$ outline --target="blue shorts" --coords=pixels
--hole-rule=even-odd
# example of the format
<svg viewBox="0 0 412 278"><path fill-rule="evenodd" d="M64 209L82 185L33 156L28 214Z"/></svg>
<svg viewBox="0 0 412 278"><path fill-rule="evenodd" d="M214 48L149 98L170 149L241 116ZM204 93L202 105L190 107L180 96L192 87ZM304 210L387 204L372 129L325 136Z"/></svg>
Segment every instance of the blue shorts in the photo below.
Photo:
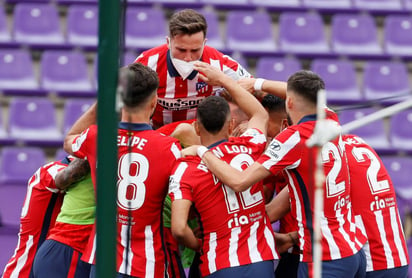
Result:
<svg viewBox="0 0 412 278"><path fill-rule="evenodd" d="M75 250L69 246L54 240L46 240L41 246L37 252L33 264L33 273L35 278L53 277L54 278L89 278L90 269L90 265L80 260L82 254Z"/></svg>
<svg viewBox="0 0 412 278"><path fill-rule="evenodd" d="M394 277L399 278L407 278L408 276L408 265L400 267L398 267L389 269L366 272L366 277L369 278L390 278Z"/></svg>
<svg viewBox="0 0 412 278"><path fill-rule="evenodd" d="M348 257L340 259L322 262L322 278L339 278L337 277L346 278L352 277L357 278L362 278L366 277L366 259L364 251L362 249L357 253ZM309 267L308 263L300 262L298 269L298 278L305 278L309 277Z"/></svg>
<svg viewBox="0 0 412 278"><path fill-rule="evenodd" d="M274 263L271 259L271 261L264 261L245 265L234 267L230 267L219 270L207 276L207 278L248 278L252 277L259 278L274 278Z"/></svg>

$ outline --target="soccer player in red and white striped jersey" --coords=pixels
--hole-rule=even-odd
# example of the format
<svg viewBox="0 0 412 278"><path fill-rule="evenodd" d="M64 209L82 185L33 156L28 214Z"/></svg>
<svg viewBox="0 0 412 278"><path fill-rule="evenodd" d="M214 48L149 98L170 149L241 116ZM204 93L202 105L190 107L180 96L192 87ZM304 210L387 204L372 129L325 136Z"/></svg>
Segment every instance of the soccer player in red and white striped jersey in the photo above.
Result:
<svg viewBox="0 0 412 278"><path fill-rule="evenodd" d="M249 76L251 75L239 64L235 60L213 48L206 45L207 23L203 15L191 9L187 9L178 12L173 15L169 22L169 36L166 44L148 50L142 53L135 61L148 66L157 72L159 77L158 102L152 121L155 128L174 122L196 118L196 109L199 103L206 97L215 93L220 87L214 87L199 79L197 75L197 71L193 69L193 62L199 60L210 64L220 69L235 80Z"/></svg>
<svg viewBox="0 0 412 278"><path fill-rule="evenodd" d="M262 156L253 164L243 172L238 171L220 160L210 152L206 152L202 159L215 175L226 184L235 190L243 190L250 185L282 170L286 171L288 178L292 212L297 217L300 248L302 252L298 273L298 277L307 277L311 275L312 249L314 206L314 175L316 151L307 147L306 142L313 133L316 121L317 97L317 92L324 87L324 82L318 75L309 71L298 71L288 79L286 95L286 109L293 124L276 136ZM349 176L343 142L340 137L324 145L322 152L323 165L326 177L326 181L324 185L324 209L321 222L322 240L322 277L358 277L364 275L366 267L366 261L361 246L365 239L357 233L351 208L349 180ZM338 125L335 121L336 116L328 114L327 117ZM197 148L193 146L190 151L186 149L187 153L193 154Z"/></svg>
<svg viewBox="0 0 412 278"><path fill-rule="evenodd" d="M381 160L375 151L362 139L354 135L344 135L343 138L347 154L350 177L352 206L357 226L367 235L368 241L363 247L367 258L367 277L407 277L409 260L407 248L396 201L396 196L392 182Z"/></svg>
<svg viewBox="0 0 412 278"><path fill-rule="evenodd" d="M35 255L39 247L45 240L49 233L50 229L54 226L56 218L60 210L63 198L63 193L55 186L55 177L58 172L66 167L69 163L68 157L61 161L57 161L49 163L39 168L29 180L26 195L21 214L19 238L14 254L9 261L6 266L2 277L6 278L11 277L29 277L32 272L32 266Z"/></svg>
<svg viewBox="0 0 412 278"><path fill-rule="evenodd" d="M179 161L170 182L169 189L172 200L172 233L181 243L195 250L201 250L201 263L200 268L202 276L215 277L238 277L241 272L248 273L251 277L257 275L261 277L274 277L274 266L273 259L278 259L270 223L265 212L262 183L257 183L244 192L235 192L213 176L198 157L187 157ZM207 145L215 154L228 163L242 169L251 164L264 150L266 143L267 113L255 98L243 89L230 78L219 70L205 63L197 62L194 67L207 76L201 78L210 84L223 85L233 97L240 107L250 118L247 131L241 136L229 138L233 124L231 120L228 102L221 97L211 96L207 98L199 105L197 119L195 123L196 131L200 136L202 144ZM200 226L203 236L200 243L186 223L192 203L199 218Z"/></svg>
<svg viewBox="0 0 412 278"><path fill-rule="evenodd" d="M134 83L124 87L133 89L122 91L121 96L124 105L122 109L122 116L118 131L118 161L117 204L117 267L118 277L165 277L166 266L162 234L162 214L163 202L168 192L168 181L175 162L180 156L180 146L176 139L162 135L149 125L150 118L156 105L157 98L156 91L158 84L158 79L155 72L142 64L136 63L122 69L123 73L120 78L121 84ZM77 156L83 158L87 157L91 167L93 181L96 186L96 151L97 125L92 125L84 130L84 124L95 121L95 106L91 106L94 111L89 109L74 125L65 139L65 150ZM95 242L93 234L83 257L90 263L94 262ZM91 277L95 277L95 269L92 265ZM132 80L126 81L127 76L133 76Z"/></svg>

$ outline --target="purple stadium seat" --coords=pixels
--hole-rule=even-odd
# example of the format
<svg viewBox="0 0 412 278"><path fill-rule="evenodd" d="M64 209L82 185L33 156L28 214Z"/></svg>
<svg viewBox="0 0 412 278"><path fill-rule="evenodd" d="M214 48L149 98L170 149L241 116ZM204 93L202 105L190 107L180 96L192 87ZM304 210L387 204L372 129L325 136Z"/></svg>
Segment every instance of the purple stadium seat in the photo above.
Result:
<svg viewBox="0 0 412 278"><path fill-rule="evenodd" d="M126 12L126 17L125 44L127 48L138 49L146 49L160 45L166 42L165 36L167 35L165 26L167 25L163 11L155 8L147 7L129 7Z"/></svg>
<svg viewBox="0 0 412 278"><path fill-rule="evenodd" d="M0 188L6 185L21 185L26 186L28 180L35 172L38 168L46 163L46 159L44 151L40 148L34 147L20 147L8 146L3 148L1 153L0 168Z"/></svg>
<svg viewBox="0 0 412 278"><path fill-rule="evenodd" d="M232 51L249 52L259 53L264 52L272 52L276 50L276 45L272 29L272 25L270 17L266 12L246 11L229 11L227 14L226 24L227 28L226 34L227 38L227 48Z"/></svg>
<svg viewBox="0 0 412 278"><path fill-rule="evenodd" d="M386 102L390 103L406 99L411 96L409 91L411 90L408 73L406 65L401 62L372 61L368 61L364 67L363 90L365 98L369 100L390 97Z"/></svg>
<svg viewBox="0 0 412 278"><path fill-rule="evenodd" d="M62 134L57 126L56 119L56 113L54 105L48 98L13 98L10 103L9 133L11 137L17 140L25 142L27 144L37 144L54 146L62 144Z"/></svg>
<svg viewBox="0 0 412 278"><path fill-rule="evenodd" d="M63 132L65 135L70 128L71 128L74 123L96 100L92 99L69 99L65 102L64 111L64 115Z"/></svg>
<svg viewBox="0 0 412 278"><path fill-rule="evenodd" d="M19 228L14 226L2 226L4 227L0 227L0 245L2 249L2 252L0 252L0 274L1 276L3 271L5 267L5 266L11 257L14 253L14 251L17 245Z"/></svg>
<svg viewBox="0 0 412 278"><path fill-rule="evenodd" d="M412 11L412 0L404 0L404 6L407 10ZM409 269L412 270L412 268Z"/></svg>
<svg viewBox="0 0 412 278"><path fill-rule="evenodd" d="M202 3L203 3L207 5L212 5L218 7L229 7L233 6L244 7L248 7L249 5L249 4L248 0L223 0L225 1L219 0L199 0L201 4Z"/></svg>
<svg viewBox="0 0 412 278"><path fill-rule="evenodd" d="M199 1L197 0L151 0L147 2L154 3L160 3L165 6L170 7L180 7L184 6L185 8L192 7L200 6L201 5Z"/></svg>
<svg viewBox="0 0 412 278"><path fill-rule="evenodd" d="M66 95L71 96L82 95L91 96L95 95L88 73L87 63L84 54L73 51L47 50L43 52L41 60L41 85L45 90L54 91L61 95Z"/></svg>
<svg viewBox="0 0 412 278"><path fill-rule="evenodd" d="M97 47L98 41L98 9L97 5L72 5L68 8L67 19L67 42L73 46L90 47L92 48Z"/></svg>
<svg viewBox="0 0 412 278"><path fill-rule="evenodd" d="M135 52L129 51L128 51L124 53L123 60L123 65L128 65L134 62L138 56Z"/></svg>
<svg viewBox="0 0 412 278"><path fill-rule="evenodd" d="M319 74L324 80L326 88L326 93L328 102L338 104L354 102L358 102L362 98L357 82L356 72L353 64L351 61L343 60L321 59L316 59L312 61L311 70Z"/></svg>
<svg viewBox="0 0 412 278"><path fill-rule="evenodd" d="M63 159L67 156L70 155L63 149L58 149L56 152L55 157L54 155L54 160L57 161L59 161Z"/></svg>
<svg viewBox="0 0 412 278"><path fill-rule="evenodd" d="M0 211L2 224L6 225L17 226L20 224L20 219L21 211L25 198L27 190L27 179L25 184L19 185L6 184L0 185ZM42 165L38 165L36 169ZM29 177L34 174L34 171Z"/></svg>
<svg viewBox="0 0 412 278"><path fill-rule="evenodd" d="M276 8L299 8L301 5L300 0L250 0L251 3L256 6L261 6L271 8L271 7Z"/></svg>
<svg viewBox="0 0 412 278"><path fill-rule="evenodd" d="M298 60L291 58L282 58L266 57L262 57L257 61L256 70L256 77L269 79L273 80L286 81L289 77L291 75L302 68L301 64Z"/></svg>
<svg viewBox="0 0 412 278"><path fill-rule="evenodd" d="M20 91L33 91L33 92L39 88L39 86L34 74L33 62L30 55L28 51L24 50L16 49L0 49L0 90L6 91L12 91L16 93Z"/></svg>
<svg viewBox="0 0 412 278"><path fill-rule="evenodd" d="M410 172L412 168L412 157L394 156L382 156L381 158L392 180L394 187L396 193L398 197L407 202L411 211L412 208L412 185L410 177Z"/></svg>
<svg viewBox="0 0 412 278"><path fill-rule="evenodd" d="M64 44L64 38L60 29L60 23L58 13L56 7L47 3L18 3L15 7L13 19L14 19L14 37L15 41L22 44L26 44L34 46L60 46Z"/></svg>
<svg viewBox="0 0 412 278"><path fill-rule="evenodd" d="M388 139L385 130L384 121L381 119L368 124L349 132L359 136L365 140L369 144L378 151L387 151L390 147ZM343 126L348 123L361 118L372 113L377 111L377 109L371 108L360 108L362 109L350 110L346 110L339 112L339 118L340 122Z"/></svg>
<svg viewBox="0 0 412 278"><path fill-rule="evenodd" d="M354 0L354 7L355 7L360 10L379 11L383 11L387 12L394 11L399 11L402 9L402 5L401 0Z"/></svg>
<svg viewBox="0 0 412 278"><path fill-rule="evenodd" d="M338 9L336 10L343 9L348 9L352 7L352 5L351 0L336 0L332 1L328 0L303 0L303 5L308 8L323 9Z"/></svg>
<svg viewBox="0 0 412 278"><path fill-rule="evenodd" d="M10 32L7 25L7 19L4 10L3 6L1 9L0 7L0 44L2 44L7 43L11 41L11 37Z"/></svg>
<svg viewBox="0 0 412 278"><path fill-rule="evenodd" d="M98 2L98 0L56 0L57 3L60 4L64 5L79 4L97 4ZM133 0L135 1L137 0Z"/></svg>
<svg viewBox="0 0 412 278"><path fill-rule="evenodd" d="M390 117L390 137L392 146L400 150L412 151L412 109L408 109L410 110L405 110L398 113Z"/></svg>
<svg viewBox="0 0 412 278"><path fill-rule="evenodd" d="M394 15L389 15L385 18L384 33L384 44L386 52L391 55L401 56L403 55L408 56L412 56L412 16Z"/></svg>
<svg viewBox="0 0 412 278"><path fill-rule="evenodd" d="M204 16L207 22L208 27L207 34L207 40L206 44L219 50L224 50L225 46L225 45L221 36L219 28L219 22L217 14L214 11L210 10L200 10L199 12Z"/></svg>
<svg viewBox="0 0 412 278"><path fill-rule="evenodd" d="M355 15L357 14L337 14L332 17L332 45L334 52L341 54L362 55L381 54L382 50L377 39L377 29L373 18L367 14Z"/></svg>
<svg viewBox="0 0 412 278"><path fill-rule="evenodd" d="M323 22L321 16L316 13L292 12L285 12L280 14L279 23L279 40L280 48L283 52L290 53L302 53L306 54L329 53L329 47L326 40Z"/></svg>

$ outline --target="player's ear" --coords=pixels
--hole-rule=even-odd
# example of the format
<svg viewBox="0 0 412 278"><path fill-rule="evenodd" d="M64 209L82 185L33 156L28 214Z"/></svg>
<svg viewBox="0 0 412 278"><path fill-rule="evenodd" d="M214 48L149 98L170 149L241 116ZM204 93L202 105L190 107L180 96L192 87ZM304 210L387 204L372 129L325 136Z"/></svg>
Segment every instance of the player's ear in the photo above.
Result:
<svg viewBox="0 0 412 278"><path fill-rule="evenodd" d="M170 38L171 37L167 36L164 38L166 39L166 43L170 49Z"/></svg>
<svg viewBox="0 0 412 278"><path fill-rule="evenodd" d="M228 128L229 134L232 134L235 127L235 120L236 122L235 118L231 118L229 122L229 126Z"/></svg>
<svg viewBox="0 0 412 278"><path fill-rule="evenodd" d="M197 120L193 122L193 125L197 136L200 136L200 132L199 121Z"/></svg>

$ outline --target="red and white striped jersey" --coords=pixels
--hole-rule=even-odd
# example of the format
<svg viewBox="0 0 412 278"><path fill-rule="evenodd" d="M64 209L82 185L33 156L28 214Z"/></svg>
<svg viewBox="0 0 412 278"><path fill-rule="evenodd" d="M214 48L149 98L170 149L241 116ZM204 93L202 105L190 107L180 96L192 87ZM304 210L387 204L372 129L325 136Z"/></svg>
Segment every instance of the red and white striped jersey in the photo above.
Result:
<svg viewBox="0 0 412 278"><path fill-rule="evenodd" d="M288 233L293 231L297 231L298 227L297 225L296 218L292 213L293 212L289 212L280 219L279 230L280 233ZM275 188L276 194L281 193L282 189L288 186L288 181L287 176L283 171L275 176L274 175Z"/></svg>
<svg viewBox="0 0 412 278"><path fill-rule="evenodd" d="M159 87L157 91L158 97L158 103L152 119L153 124L156 128L169 123L183 120L194 119L196 116L196 110L198 105L204 98L213 94L221 88L210 86L206 83L198 79L196 70L184 81L172 64L169 52L168 45L165 44L143 52L134 62L139 62L149 67L158 73L159 81ZM240 65L234 60L211 47L205 46L202 56L200 60L221 69L226 74L236 80L243 78L250 77L250 74Z"/></svg>
<svg viewBox="0 0 412 278"><path fill-rule="evenodd" d="M117 194L117 272L137 277L165 277L165 257L162 236L162 213L163 203L168 191L168 183L173 167L180 155L180 145L176 139L162 135L158 132L152 130L151 126L147 124L126 123L120 122L119 126L117 143L118 147L118 171ZM72 147L76 156L88 159L91 167L92 177L96 175L96 149L95 144L97 137L97 126L93 125L76 138ZM94 263L95 251L95 236L92 235L82 259L90 263ZM128 142L131 146L129 151Z"/></svg>
<svg viewBox="0 0 412 278"><path fill-rule="evenodd" d="M354 135L345 135L343 138L347 154L350 175L351 195L353 210L355 216L356 224L367 236L368 242L364 247L367 260L367 271L383 270L403 266L409 264L409 258L401 222L396 201L396 197L392 182L380 158L372 148L360 138Z"/></svg>
<svg viewBox="0 0 412 278"><path fill-rule="evenodd" d="M4 269L3 277L29 277L36 252L38 248L44 241L48 235L50 230L54 225L62 203L63 197L59 189L56 188L54 179L57 173L68 165L69 161L66 159L49 163L39 168L29 180L25 199L21 213L20 224L20 230L18 236L18 243L14 253Z"/></svg>
<svg viewBox="0 0 412 278"><path fill-rule="evenodd" d="M218 270L267 260L277 259L273 235L269 220L266 214L263 195L263 183L256 184L244 192L236 193L218 180L197 157L182 158L176 167L169 186L169 190L172 200L184 199L192 201L200 219L200 226L204 235L203 240L200 271L204 277ZM226 141L221 141L213 146L213 153L221 159L240 170L251 165L254 161L264 150L266 143L265 135L255 129L249 129L240 137L233 137Z"/></svg>
<svg viewBox="0 0 412 278"><path fill-rule="evenodd" d="M272 141L263 155L257 161L274 174L284 169L288 177L292 212L296 217L298 224L298 230L301 253L301 261L312 262L312 247L314 211L314 176L317 153L316 148L307 148L306 143L307 139L312 135L316 121L316 115L307 115L296 125L292 125L278 135ZM351 208L349 177L345 151L341 137L325 144L321 151L322 158L326 179L324 186L324 210L321 215L322 249L322 260L333 260L351 256L359 251L363 242L356 242L357 232ZM334 120L335 114L326 117Z"/></svg>

